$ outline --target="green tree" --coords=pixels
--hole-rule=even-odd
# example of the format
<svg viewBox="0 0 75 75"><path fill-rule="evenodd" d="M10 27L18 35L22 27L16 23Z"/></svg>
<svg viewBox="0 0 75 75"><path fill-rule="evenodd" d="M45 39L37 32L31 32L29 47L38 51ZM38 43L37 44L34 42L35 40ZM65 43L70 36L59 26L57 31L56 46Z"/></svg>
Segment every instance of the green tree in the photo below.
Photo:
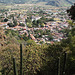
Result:
<svg viewBox="0 0 75 75"><path fill-rule="evenodd" d="M38 27L37 21L35 19L32 23L33 28L34 27Z"/></svg>
<svg viewBox="0 0 75 75"><path fill-rule="evenodd" d="M18 24L16 18L14 21L13 19L14 26L18 26L16 25Z"/></svg>
<svg viewBox="0 0 75 75"><path fill-rule="evenodd" d="M24 23L20 23L19 26L25 27L25 24Z"/></svg>
<svg viewBox="0 0 75 75"><path fill-rule="evenodd" d="M75 4L73 5L72 5L70 9L67 10L68 15L70 16L73 21L75 21Z"/></svg>
<svg viewBox="0 0 75 75"><path fill-rule="evenodd" d="M31 23L27 23L27 25L29 28L33 28L32 27Z"/></svg>
<svg viewBox="0 0 75 75"><path fill-rule="evenodd" d="M14 24L12 23L8 23L9 28L10 27L14 27Z"/></svg>
<svg viewBox="0 0 75 75"><path fill-rule="evenodd" d="M49 34L48 37L50 41L54 39L53 38L51 34Z"/></svg>
<svg viewBox="0 0 75 75"><path fill-rule="evenodd" d="M27 43L27 45L36 45L35 41L33 40L28 40Z"/></svg>
<svg viewBox="0 0 75 75"><path fill-rule="evenodd" d="M5 17L4 22L7 22L9 20L6 18Z"/></svg>

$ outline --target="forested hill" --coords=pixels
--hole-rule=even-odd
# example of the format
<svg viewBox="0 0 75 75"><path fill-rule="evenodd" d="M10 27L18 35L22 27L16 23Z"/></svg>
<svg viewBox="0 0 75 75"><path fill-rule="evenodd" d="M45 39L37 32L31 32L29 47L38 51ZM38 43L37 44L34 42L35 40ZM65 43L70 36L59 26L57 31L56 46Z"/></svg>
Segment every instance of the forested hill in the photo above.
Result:
<svg viewBox="0 0 75 75"><path fill-rule="evenodd" d="M0 0L0 3L7 3L5 4L11 3L15 3L19 4L26 3L33 3L46 2L47 5L58 6L65 6L73 4L75 1L75 0Z"/></svg>

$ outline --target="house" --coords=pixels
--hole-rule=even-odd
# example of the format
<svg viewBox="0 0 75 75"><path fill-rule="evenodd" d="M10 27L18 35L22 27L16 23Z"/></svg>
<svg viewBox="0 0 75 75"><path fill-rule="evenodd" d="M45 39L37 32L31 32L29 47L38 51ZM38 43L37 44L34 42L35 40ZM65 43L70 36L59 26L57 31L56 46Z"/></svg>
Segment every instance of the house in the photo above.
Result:
<svg viewBox="0 0 75 75"><path fill-rule="evenodd" d="M37 20L38 20L42 17L36 16L32 16L31 19L32 17L32 21Z"/></svg>
<svg viewBox="0 0 75 75"><path fill-rule="evenodd" d="M6 26L8 23L9 22L0 22L0 26Z"/></svg>
<svg viewBox="0 0 75 75"><path fill-rule="evenodd" d="M26 30L26 27L18 26L12 27L15 29L21 29Z"/></svg>
<svg viewBox="0 0 75 75"><path fill-rule="evenodd" d="M33 34L30 34L31 39L34 40L35 40L35 36L34 38Z"/></svg>

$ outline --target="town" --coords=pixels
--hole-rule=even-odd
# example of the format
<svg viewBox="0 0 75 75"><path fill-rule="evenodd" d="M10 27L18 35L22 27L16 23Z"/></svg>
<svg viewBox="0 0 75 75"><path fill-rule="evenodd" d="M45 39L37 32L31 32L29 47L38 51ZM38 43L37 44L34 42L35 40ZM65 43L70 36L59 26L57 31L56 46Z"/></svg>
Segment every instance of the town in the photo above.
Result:
<svg viewBox="0 0 75 75"><path fill-rule="evenodd" d="M45 7L35 6L29 5L29 7L21 8L20 5L16 4L17 5L14 5L12 9L10 8L6 11L4 12L0 12L0 27L1 27L5 30L9 30L18 31L21 41L23 38L26 42L29 38L30 39L34 40L37 44L41 44L45 43L52 44L56 42L60 42L62 39L66 39L68 35L67 35L66 31L67 29L71 29L70 25L68 24L68 20L70 20L68 16L67 17L67 13L66 11L67 7L59 7L61 8L55 7L57 8L51 7L49 8ZM24 38L21 36L25 36Z"/></svg>

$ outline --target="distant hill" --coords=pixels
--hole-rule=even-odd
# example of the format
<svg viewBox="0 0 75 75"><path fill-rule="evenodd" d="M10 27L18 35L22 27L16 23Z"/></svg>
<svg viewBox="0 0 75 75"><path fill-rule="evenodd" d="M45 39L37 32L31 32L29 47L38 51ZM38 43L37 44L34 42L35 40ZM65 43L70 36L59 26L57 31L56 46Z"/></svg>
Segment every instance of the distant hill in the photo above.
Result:
<svg viewBox="0 0 75 75"><path fill-rule="evenodd" d="M69 6L69 5L72 5L73 3L75 3L75 0L41 0L41 1L43 1L43 2L47 2L47 4L46 5L52 5L52 6ZM40 0L39 0L40 1Z"/></svg>
<svg viewBox="0 0 75 75"><path fill-rule="evenodd" d="M68 6L73 4L73 2L68 0L51 0L53 1L48 1L47 5L58 6Z"/></svg>
<svg viewBox="0 0 75 75"><path fill-rule="evenodd" d="M5 4L12 3L20 4L24 3L22 4L27 3L36 3L43 2L47 2L46 6L47 5L58 6L68 6L73 4L74 2L75 4L75 0L0 0L0 3L7 3Z"/></svg>

